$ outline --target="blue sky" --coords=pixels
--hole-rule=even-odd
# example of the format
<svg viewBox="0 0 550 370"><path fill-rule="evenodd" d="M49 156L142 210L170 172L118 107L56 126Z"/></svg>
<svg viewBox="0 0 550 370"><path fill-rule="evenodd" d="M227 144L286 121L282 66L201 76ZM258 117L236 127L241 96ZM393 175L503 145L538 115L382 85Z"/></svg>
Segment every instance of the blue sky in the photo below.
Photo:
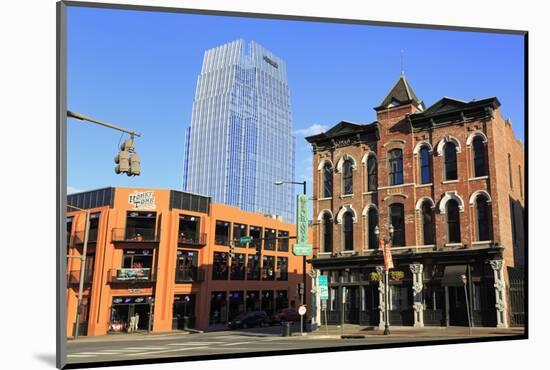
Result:
<svg viewBox="0 0 550 370"><path fill-rule="evenodd" d="M329 128L342 120L369 123L376 119L374 110L398 79L401 69L401 50L404 55L405 75L418 96L428 106L444 96L465 100L498 96L504 118L511 118L516 136L523 141L524 135L524 53L522 36L467 32L321 23L117 10L68 8L68 109L140 132L143 136L135 141L141 158L142 176L134 177L115 175L113 157L117 153L121 132L74 120L68 120L68 192L111 186L145 187L180 189L182 184L183 140L184 129L189 125L197 79L205 50L236 39L254 40L286 60L296 140L296 181L312 180L312 156L310 147L303 137Z"/></svg>

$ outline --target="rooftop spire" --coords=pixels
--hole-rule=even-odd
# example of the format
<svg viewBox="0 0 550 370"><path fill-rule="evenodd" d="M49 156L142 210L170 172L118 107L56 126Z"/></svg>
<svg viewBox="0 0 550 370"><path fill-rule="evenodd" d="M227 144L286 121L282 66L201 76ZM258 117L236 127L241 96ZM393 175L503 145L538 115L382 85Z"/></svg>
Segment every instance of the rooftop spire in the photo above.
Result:
<svg viewBox="0 0 550 370"><path fill-rule="evenodd" d="M401 74L398 80L388 94L383 100L377 109L386 108L407 104L411 104L415 105L418 109L423 110L424 108L424 104L416 95L404 76L404 71L402 70Z"/></svg>

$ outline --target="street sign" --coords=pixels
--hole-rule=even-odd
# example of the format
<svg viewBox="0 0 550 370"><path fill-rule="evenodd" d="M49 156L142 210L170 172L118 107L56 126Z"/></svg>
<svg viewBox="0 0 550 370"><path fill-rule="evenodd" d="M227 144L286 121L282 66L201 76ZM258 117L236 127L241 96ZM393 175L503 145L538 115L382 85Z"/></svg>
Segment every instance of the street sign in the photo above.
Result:
<svg viewBox="0 0 550 370"><path fill-rule="evenodd" d="M302 316L306 314L307 310L305 305L300 305L298 311L299 315Z"/></svg>
<svg viewBox="0 0 550 370"><path fill-rule="evenodd" d="M251 243L253 238L254 237L248 236L244 236L240 238L239 241L240 244L244 244Z"/></svg>
<svg viewBox="0 0 550 370"><path fill-rule="evenodd" d="M326 275L320 275L318 280L319 284L319 295L321 300L327 300L329 299L328 290L328 276Z"/></svg>
<svg viewBox="0 0 550 370"><path fill-rule="evenodd" d="M294 244L292 250L294 255L297 256L308 256L312 254L312 245L310 244Z"/></svg>
<svg viewBox="0 0 550 370"><path fill-rule="evenodd" d="M308 243L308 215L309 211L308 206L308 196L304 194L297 195L297 231L296 244L300 245Z"/></svg>

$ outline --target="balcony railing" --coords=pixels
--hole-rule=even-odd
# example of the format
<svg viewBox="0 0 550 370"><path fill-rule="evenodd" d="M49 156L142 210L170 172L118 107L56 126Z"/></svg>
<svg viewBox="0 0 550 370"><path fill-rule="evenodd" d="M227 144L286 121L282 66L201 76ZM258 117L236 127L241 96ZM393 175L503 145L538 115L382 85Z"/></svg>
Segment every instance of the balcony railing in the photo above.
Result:
<svg viewBox="0 0 550 370"><path fill-rule="evenodd" d="M79 284L80 280L80 270L72 270L67 273L67 283L68 285ZM86 285L91 284L93 275L91 270L84 272L84 284Z"/></svg>
<svg viewBox="0 0 550 370"><path fill-rule="evenodd" d="M177 269L175 279L176 283L182 283L201 282L205 280L205 268L199 268L195 267L195 268L188 269L181 271Z"/></svg>
<svg viewBox="0 0 550 370"><path fill-rule="evenodd" d="M159 242L158 236L155 229L147 228L114 228L112 231L112 241L133 242Z"/></svg>
<svg viewBox="0 0 550 370"><path fill-rule="evenodd" d="M202 246L206 245L206 233L194 233L196 234L191 234L187 235L183 234L180 234L178 238L178 243L187 245L196 246Z"/></svg>
<svg viewBox="0 0 550 370"><path fill-rule="evenodd" d="M78 246L83 244L84 243L85 235L85 231L76 231L74 235L73 236L73 241L72 246ZM88 242L89 244L94 243L96 243L98 234L98 229L90 229L88 237Z"/></svg>
<svg viewBox="0 0 550 370"><path fill-rule="evenodd" d="M120 268L110 270L109 275L109 282L114 283L121 283L150 282L155 281L154 276L151 268Z"/></svg>

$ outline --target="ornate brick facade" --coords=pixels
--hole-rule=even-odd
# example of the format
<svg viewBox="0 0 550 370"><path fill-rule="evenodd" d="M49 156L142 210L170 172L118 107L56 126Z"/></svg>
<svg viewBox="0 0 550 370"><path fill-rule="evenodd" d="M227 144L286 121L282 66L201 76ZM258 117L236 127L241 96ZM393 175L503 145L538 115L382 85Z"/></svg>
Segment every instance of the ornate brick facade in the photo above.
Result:
<svg viewBox="0 0 550 370"><path fill-rule="evenodd" d="M398 261L436 265L464 264L478 281L484 281L489 260L503 260L505 267L523 267L524 243L523 209L524 205L524 152L521 144L515 137L510 123L501 116L499 99L493 98L467 102L444 97L427 109L402 75L376 111L378 120L367 125L342 121L327 132L306 138L313 146L314 189L313 206L315 224L314 235L314 267L327 271L344 267L344 271L353 273L351 266L370 268L380 263L381 259L373 241L376 224L381 239L390 239L389 227L393 225L393 254ZM326 188L328 167L332 168L332 195L328 196ZM378 167L369 175L368 159L373 156ZM345 213L351 213L353 222L351 227L344 218ZM351 176L347 171L345 161L351 162ZM474 289L470 286L472 298L476 299ZM326 232L326 227L332 227L332 235ZM328 223L326 214L330 214L332 223ZM452 209L456 204L458 213Z"/></svg>

